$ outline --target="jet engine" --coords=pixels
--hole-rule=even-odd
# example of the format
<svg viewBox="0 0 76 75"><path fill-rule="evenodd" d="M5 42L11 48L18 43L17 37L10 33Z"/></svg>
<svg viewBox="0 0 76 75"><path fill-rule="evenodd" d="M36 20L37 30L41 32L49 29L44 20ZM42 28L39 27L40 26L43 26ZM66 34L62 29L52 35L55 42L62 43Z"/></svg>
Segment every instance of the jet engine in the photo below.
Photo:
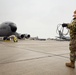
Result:
<svg viewBox="0 0 76 75"><path fill-rule="evenodd" d="M30 34L27 34L15 33L15 35L18 39L22 39L26 38L26 39L30 38Z"/></svg>

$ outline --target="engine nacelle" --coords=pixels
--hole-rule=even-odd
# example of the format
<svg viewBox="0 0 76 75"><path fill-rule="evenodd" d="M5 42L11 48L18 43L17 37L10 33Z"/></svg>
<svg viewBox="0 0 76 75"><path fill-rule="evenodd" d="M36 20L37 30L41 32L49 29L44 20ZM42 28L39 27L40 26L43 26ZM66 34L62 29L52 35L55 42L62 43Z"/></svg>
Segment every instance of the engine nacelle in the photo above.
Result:
<svg viewBox="0 0 76 75"><path fill-rule="evenodd" d="M26 39L30 38L30 34L25 34L25 38L28 38Z"/></svg>
<svg viewBox="0 0 76 75"><path fill-rule="evenodd" d="M30 38L30 34L25 34L15 33L15 35L18 39L22 39L26 38L26 39Z"/></svg>

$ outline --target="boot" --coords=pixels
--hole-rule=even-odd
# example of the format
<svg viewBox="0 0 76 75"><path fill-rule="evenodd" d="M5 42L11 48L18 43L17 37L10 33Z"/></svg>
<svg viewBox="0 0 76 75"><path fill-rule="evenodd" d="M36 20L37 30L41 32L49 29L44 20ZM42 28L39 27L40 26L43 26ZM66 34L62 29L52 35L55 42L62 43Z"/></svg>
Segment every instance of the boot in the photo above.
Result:
<svg viewBox="0 0 76 75"><path fill-rule="evenodd" d="M71 63L66 63L66 66L71 68L75 68L75 62L73 61L69 62Z"/></svg>

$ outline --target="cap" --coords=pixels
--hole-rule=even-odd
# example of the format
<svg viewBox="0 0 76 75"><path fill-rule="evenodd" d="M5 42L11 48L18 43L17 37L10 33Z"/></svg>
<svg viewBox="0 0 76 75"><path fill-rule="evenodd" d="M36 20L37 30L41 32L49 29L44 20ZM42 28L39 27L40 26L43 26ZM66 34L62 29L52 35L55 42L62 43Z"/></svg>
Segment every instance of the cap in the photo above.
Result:
<svg viewBox="0 0 76 75"><path fill-rule="evenodd" d="M74 18L76 15L76 11L75 9L73 16Z"/></svg>
<svg viewBox="0 0 76 75"><path fill-rule="evenodd" d="M74 14L76 14L76 10L75 9Z"/></svg>

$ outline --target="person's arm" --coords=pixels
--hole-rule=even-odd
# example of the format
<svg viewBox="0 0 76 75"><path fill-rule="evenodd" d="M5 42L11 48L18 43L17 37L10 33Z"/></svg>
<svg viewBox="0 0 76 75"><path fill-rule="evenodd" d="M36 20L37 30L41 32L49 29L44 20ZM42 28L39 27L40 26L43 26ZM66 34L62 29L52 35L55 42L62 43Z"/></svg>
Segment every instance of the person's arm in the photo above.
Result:
<svg viewBox="0 0 76 75"><path fill-rule="evenodd" d="M67 25L67 28L75 30L76 28L76 20L71 23Z"/></svg>

